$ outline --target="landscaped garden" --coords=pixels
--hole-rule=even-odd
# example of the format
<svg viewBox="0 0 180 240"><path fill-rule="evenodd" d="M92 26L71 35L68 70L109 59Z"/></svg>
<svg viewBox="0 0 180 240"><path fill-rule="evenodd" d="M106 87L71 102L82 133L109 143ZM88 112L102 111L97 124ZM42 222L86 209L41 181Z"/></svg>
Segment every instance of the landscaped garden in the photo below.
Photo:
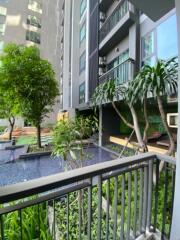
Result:
<svg viewBox="0 0 180 240"><path fill-rule="evenodd" d="M175 151L175 142L170 128L167 123L163 106L162 97L170 92L173 93L177 91L177 62L175 58L168 61L158 61L155 67L145 66L127 86L117 85L117 79L112 79L98 86L93 97L95 107L110 101L121 121L135 133L138 145L135 151L119 146L107 145L112 150L118 153L116 154L94 145L93 135L98 132L98 122L95 115L60 121L54 126L52 135L46 136L41 135L41 125L45 116L50 112L58 94L57 83L54 77L54 73L49 63L40 58L38 50L34 47L28 48L10 44L5 49L5 54L2 58L2 65L0 72L0 95L1 107L0 111L4 117L9 119L11 129L8 135L11 141L15 122L15 116L18 115L28 120L37 130L37 136L21 136L16 139L16 146L8 146L1 154L9 159L0 163L1 186L31 180L42 177L115 159L121 154L121 157L133 155L136 153L147 152L148 132L150 125L147 109L148 94L152 94L158 105L161 119L169 139L169 149L167 154L173 155ZM46 201L19 211L13 211L4 216L4 239L10 240L21 239L25 240L40 239L53 239L55 235L59 239L66 239L68 227L68 239L87 239L88 229L88 221L87 221L89 201L92 201L92 239L96 239L98 220L98 187L95 183L92 188L92 199L88 198L88 187L83 189L71 192L52 201ZM135 206L135 201L141 206L143 173L141 168L132 172L127 172L121 175L110 178L106 176L102 182L102 223L102 239L106 239L106 233L110 239L120 238L121 223L114 226L115 215L119 220L123 210L124 218L124 231L129 233L136 215L141 212L141 207ZM152 214L157 210L157 227L161 228L164 196L164 180L174 178L174 169L170 169L172 173L165 177L164 171L159 178L159 185L153 181L153 198ZM173 193L169 197L167 202L165 231L169 233ZM117 106L117 100L123 98L129 109L132 119L126 119L121 111ZM140 126L136 111L137 104L142 104L144 125ZM29 145L29 154L16 153L22 147L17 145ZM158 192L159 206L155 205L155 191ZM140 218L135 224L138 230L141 226ZM105 231L108 218L109 232ZM120 200L125 199L123 208ZM168 185L169 192L173 183ZM31 199L22 199L26 201Z"/></svg>

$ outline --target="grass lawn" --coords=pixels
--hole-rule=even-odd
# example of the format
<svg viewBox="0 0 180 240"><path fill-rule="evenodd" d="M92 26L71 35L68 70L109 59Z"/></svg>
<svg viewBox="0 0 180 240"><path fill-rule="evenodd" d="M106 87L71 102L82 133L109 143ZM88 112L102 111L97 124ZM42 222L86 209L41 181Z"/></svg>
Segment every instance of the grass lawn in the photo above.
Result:
<svg viewBox="0 0 180 240"><path fill-rule="evenodd" d="M16 144L19 145L25 145L36 144L37 141L35 136L22 136L18 138L17 137Z"/></svg>

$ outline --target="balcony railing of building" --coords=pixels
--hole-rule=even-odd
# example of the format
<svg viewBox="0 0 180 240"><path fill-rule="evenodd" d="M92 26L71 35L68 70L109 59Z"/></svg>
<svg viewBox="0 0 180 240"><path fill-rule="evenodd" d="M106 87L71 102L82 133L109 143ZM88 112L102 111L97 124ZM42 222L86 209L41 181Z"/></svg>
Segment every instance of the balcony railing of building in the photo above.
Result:
<svg viewBox="0 0 180 240"><path fill-rule="evenodd" d="M99 83L102 83L107 81L111 79L116 79L118 84L123 84L133 79L134 75L134 61L133 59L129 59L124 62L111 69L102 75L99 79Z"/></svg>
<svg viewBox="0 0 180 240"><path fill-rule="evenodd" d="M139 236L142 236L148 232L153 232L160 231L162 235L162 239L169 239L171 227L175 180L175 169L176 163L175 159L164 155L157 155L148 153L131 157L119 159L74 170L10 186L0 188L0 240L13 239L58 239L95 239L99 240L106 239L135 239Z"/></svg>
<svg viewBox="0 0 180 240"><path fill-rule="evenodd" d="M100 29L99 38L100 43L107 35L117 24L126 14L128 11L133 10L132 7L132 5L126 0L122 0L115 9L112 13L105 21Z"/></svg>

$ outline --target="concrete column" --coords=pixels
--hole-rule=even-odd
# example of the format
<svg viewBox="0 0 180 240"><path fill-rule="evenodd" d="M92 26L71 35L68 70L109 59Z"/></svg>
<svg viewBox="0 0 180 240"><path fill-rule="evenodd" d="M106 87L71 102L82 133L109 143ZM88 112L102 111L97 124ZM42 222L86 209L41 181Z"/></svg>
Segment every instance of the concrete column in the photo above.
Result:
<svg viewBox="0 0 180 240"><path fill-rule="evenodd" d="M175 193L174 203L173 218L172 223L171 240L180 240L180 65L179 67L179 75L178 98L178 114L179 112L178 120L179 124L178 131L178 150L177 157L176 174ZM176 5L177 19L178 38L178 49L179 53L178 55L180 61L180 2L179 0L175 0Z"/></svg>

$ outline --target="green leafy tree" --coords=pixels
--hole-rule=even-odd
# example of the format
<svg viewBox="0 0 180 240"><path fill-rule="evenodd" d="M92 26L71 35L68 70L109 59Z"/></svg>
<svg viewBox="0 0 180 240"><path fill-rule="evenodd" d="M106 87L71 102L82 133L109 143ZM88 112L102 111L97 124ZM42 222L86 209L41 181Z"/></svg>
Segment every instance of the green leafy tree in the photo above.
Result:
<svg viewBox="0 0 180 240"><path fill-rule="evenodd" d="M34 46L28 47L20 45L12 44L8 44L4 50L4 54L2 58L2 64L4 71L4 78L8 85L11 85L14 89L14 94L17 98L20 107L20 111L23 117L33 124L37 129L37 138L38 146L41 147L41 124L44 118L47 117L48 113L52 111L52 106L54 105L59 92L58 88L58 84L55 78L55 74L50 63L46 60L44 60L40 57L40 53L38 48Z"/></svg>
<svg viewBox="0 0 180 240"><path fill-rule="evenodd" d="M177 93L178 77L178 67L177 58L173 58L167 61L162 60L158 60L155 66L151 67L152 66L144 66L137 76L133 83L131 87L132 87L133 91L131 93L131 102L135 103L138 99L142 99L140 100L146 102L148 92L149 94L150 92L157 101L158 106L162 121L169 138L170 142L170 146L168 151L167 154L170 155L174 154L175 148L175 143L171 129L169 127L167 122L165 110L164 110L162 97L173 93Z"/></svg>
<svg viewBox="0 0 180 240"><path fill-rule="evenodd" d="M3 63L5 63L2 61L2 64L0 68L0 118L7 119L8 119L10 128L9 135L9 140L13 139L12 138L12 135L15 123L15 118L18 114L19 116L19 104L17 100L17 97L14 91L14 86L11 84L9 84L8 76L6 67ZM5 58L0 57L3 59Z"/></svg>
<svg viewBox="0 0 180 240"><path fill-rule="evenodd" d="M56 126L54 130L54 152L53 150L54 155L61 156L64 160L69 162L72 167L82 167L82 163L86 155L84 152L84 144L83 140L88 138L92 136L93 133L97 131L97 119L94 117L85 117L79 116L81 117L78 117L74 120L59 121ZM76 159L80 160L80 164L79 166Z"/></svg>

